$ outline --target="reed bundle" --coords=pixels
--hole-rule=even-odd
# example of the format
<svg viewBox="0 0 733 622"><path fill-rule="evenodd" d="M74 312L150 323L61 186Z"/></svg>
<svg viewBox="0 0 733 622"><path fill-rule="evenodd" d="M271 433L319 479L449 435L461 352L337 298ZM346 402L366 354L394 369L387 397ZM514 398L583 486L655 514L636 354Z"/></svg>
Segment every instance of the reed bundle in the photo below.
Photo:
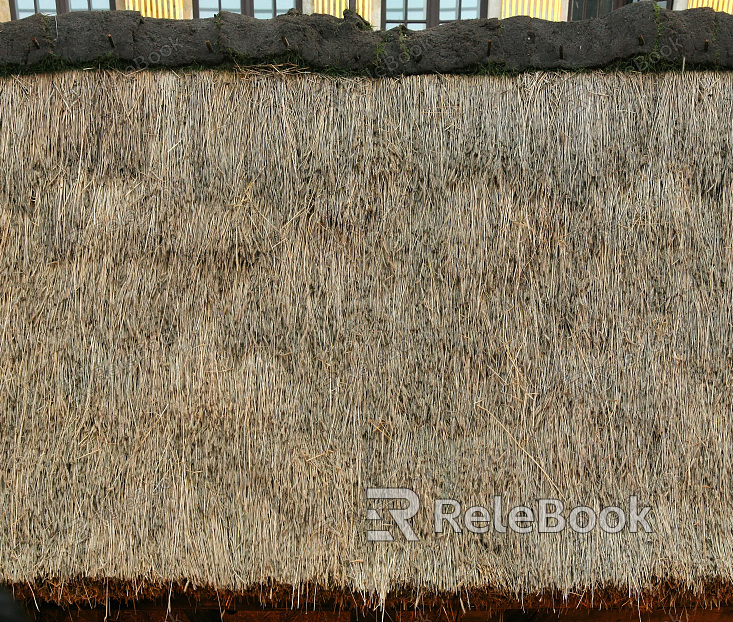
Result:
<svg viewBox="0 0 733 622"><path fill-rule="evenodd" d="M733 579L733 332L732 75L716 73L621 74L528 74L517 77L420 76L398 80L345 79L301 74L70 71L0 80L0 547L0 579L10 582L107 578L163 583L177 580L241 591L271 581L385 596L404 587L421 594L491 588L517 595L556 589L568 594L613 586L637 595L666 579L692 590ZM432 534L429 500L445 497L487 506L496 494L509 506L557 496L569 505L621 505L633 493L653 508L654 533ZM369 543L365 539L367 486L411 487L427 505L412 522L419 542Z"/></svg>

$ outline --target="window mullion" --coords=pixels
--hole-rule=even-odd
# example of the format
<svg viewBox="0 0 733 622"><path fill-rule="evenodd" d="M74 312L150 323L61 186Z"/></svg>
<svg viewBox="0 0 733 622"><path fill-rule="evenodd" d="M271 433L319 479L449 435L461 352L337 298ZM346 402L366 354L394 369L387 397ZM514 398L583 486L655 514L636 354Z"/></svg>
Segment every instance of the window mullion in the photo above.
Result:
<svg viewBox="0 0 733 622"><path fill-rule="evenodd" d="M439 4L439 0L427 0L427 26L428 28L436 26L438 24L439 12L440 9Z"/></svg>

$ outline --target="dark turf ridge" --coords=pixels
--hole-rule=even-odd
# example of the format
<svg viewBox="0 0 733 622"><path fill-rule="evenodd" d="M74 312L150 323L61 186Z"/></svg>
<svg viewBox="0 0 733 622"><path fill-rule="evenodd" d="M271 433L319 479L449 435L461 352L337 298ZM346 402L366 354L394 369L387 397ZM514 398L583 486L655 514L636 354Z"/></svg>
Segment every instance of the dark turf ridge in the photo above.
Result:
<svg viewBox="0 0 733 622"><path fill-rule="evenodd" d="M468 20L415 32L399 27L386 32L373 30L360 16L347 11L344 20L326 15L300 15L294 12L267 21L226 12L207 20L171 20L143 18L137 13L128 11L71 13L55 16L36 15L23 20L0 24L0 69L5 73L98 64L134 69L192 66L215 66L235 62L241 65L288 60L317 71L371 75L377 77L426 73L511 72L530 70L571 70L620 67L643 70L663 69L684 64L688 68L733 69L733 15L702 9L674 12L657 8L653 2L641 2L627 6L603 18L579 22L552 22L521 16L503 20L489 19Z"/></svg>

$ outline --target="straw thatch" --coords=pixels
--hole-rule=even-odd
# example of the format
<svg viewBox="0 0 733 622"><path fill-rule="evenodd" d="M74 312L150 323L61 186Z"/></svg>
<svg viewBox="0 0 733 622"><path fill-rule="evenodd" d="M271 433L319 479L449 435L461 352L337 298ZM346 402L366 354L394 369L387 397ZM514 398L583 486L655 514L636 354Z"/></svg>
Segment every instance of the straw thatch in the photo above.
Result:
<svg viewBox="0 0 733 622"><path fill-rule="evenodd" d="M490 589L518 596L550 589L579 594L610 586L637 596L666 580L699 594L711 581L727 586L733 578L733 424L733 221L731 164L733 75L711 73L536 75L507 78L430 76L388 81L291 75L69 72L0 80L0 453L0 577L14 583L112 578L152 585L178 581L242 591L269 581L294 586L295 605L316 598L298 585L384 596L402 588L421 594ZM653 508L654 533L431 535L430 508L412 521L420 542L367 543L366 486L409 486L427 503L439 496L488 505L497 493L510 505L558 495L569 505L623 505L631 493Z"/></svg>

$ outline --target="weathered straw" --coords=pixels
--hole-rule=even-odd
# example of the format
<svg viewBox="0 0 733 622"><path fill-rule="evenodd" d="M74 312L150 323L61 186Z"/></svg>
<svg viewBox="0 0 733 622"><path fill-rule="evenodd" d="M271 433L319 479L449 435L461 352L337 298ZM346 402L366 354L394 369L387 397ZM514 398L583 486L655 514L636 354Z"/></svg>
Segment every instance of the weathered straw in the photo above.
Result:
<svg viewBox="0 0 733 622"><path fill-rule="evenodd" d="M731 160L733 76L712 73L531 75L509 78L428 76L394 81L289 75L70 72L0 80L0 469L0 577L8 582L105 577L157 583L178 580L239 590L270 579L295 586L309 583L381 596L404 586L423 592L487 587L518 595L554 587L567 593L611 585L637 593L669 578L693 590L712 580L732 580L733 224ZM366 486L411 487L426 504L437 496L486 505L499 493L507 505L560 496L569 505L623 505L632 493L652 507L656 534L432 534L429 507L412 521L420 542L367 543Z"/></svg>

